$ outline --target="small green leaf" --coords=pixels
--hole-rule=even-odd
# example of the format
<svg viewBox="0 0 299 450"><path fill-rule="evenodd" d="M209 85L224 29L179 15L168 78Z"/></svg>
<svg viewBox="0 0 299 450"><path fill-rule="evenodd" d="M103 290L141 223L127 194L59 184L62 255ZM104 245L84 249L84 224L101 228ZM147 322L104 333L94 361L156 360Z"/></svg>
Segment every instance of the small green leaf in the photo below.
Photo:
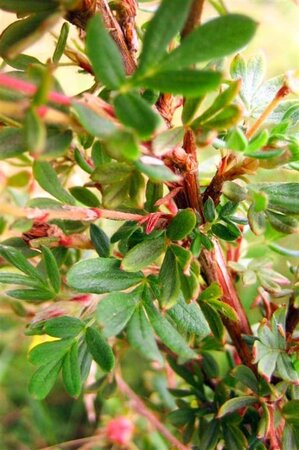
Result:
<svg viewBox="0 0 299 450"><path fill-rule="evenodd" d="M297 258L299 258L299 250L297 250L286 248L274 243L269 243L268 246L269 248L279 254L286 256Z"/></svg>
<svg viewBox="0 0 299 450"><path fill-rule="evenodd" d="M184 134L184 127L176 127L167 130L159 134L153 139L152 144L153 151L156 156L161 156L168 152L172 150L183 142Z"/></svg>
<svg viewBox="0 0 299 450"><path fill-rule="evenodd" d="M186 0L182 2L181 0L163 0L158 10L149 24L143 41L143 46L138 69L137 74L144 73L149 68L156 65L162 59L166 52L167 45L171 40L182 28L185 22L192 0ZM180 14L176 14L179 10Z"/></svg>
<svg viewBox="0 0 299 450"><path fill-rule="evenodd" d="M255 204L253 203L248 210L248 211L247 215L250 228L254 234L258 236L264 233L266 229L266 216L264 212L263 211L259 212L258 213L255 209Z"/></svg>
<svg viewBox="0 0 299 450"><path fill-rule="evenodd" d="M72 344L72 339L60 339L62 340L57 340L43 343L36 346L30 351L29 356L29 360L32 364L37 365L44 365L52 363L53 361L56 362L64 357L64 356L69 350Z"/></svg>
<svg viewBox="0 0 299 450"><path fill-rule="evenodd" d="M237 322L238 321L238 317L235 310L229 305L223 302L215 299L211 299L207 302L209 302L209 305L219 312L222 315L233 321Z"/></svg>
<svg viewBox="0 0 299 450"><path fill-rule="evenodd" d="M81 169L90 174L92 173L94 169L93 168L86 160L82 154L78 149L79 148L75 148L74 152L74 156L75 160Z"/></svg>
<svg viewBox="0 0 299 450"><path fill-rule="evenodd" d="M26 276L13 272L0 272L0 283L7 284L20 285L32 287L40 287L40 282L35 279Z"/></svg>
<svg viewBox="0 0 299 450"><path fill-rule="evenodd" d="M248 396L238 396L240 397L233 398L225 402L221 407L218 412L217 417L220 418L237 410L253 404L257 402L257 398L256 397Z"/></svg>
<svg viewBox="0 0 299 450"><path fill-rule="evenodd" d="M25 146L23 131L18 128L6 127L1 129L0 134L0 160L4 160L10 158L17 157L23 154L27 150Z"/></svg>
<svg viewBox="0 0 299 450"><path fill-rule="evenodd" d="M127 329L127 334L130 345L137 350L147 359L157 361L162 364L163 360L161 355L158 349L152 329L143 309L143 307L139 305L136 309L128 324Z"/></svg>
<svg viewBox="0 0 299 450"><path fill-rule="evenodd" d="M218 441L220 437L220 421L213 419L207 424L204 424L204 427L201 427L202 431L201 435L200 436L200 449L203 450L213 450L216 448Z"/></svg>
<svg viewBox="0 0 299 450"><path fill-rule="evenodd" d="M289 216L271 211L267 211L266 215L270 223L274 229L282 233L288 234L297 233L299 232L299 220L298 220L294 217Z"/></svg>
<svg viewBox="0 0 299 450"><path fill-rule="evenodd" d="M160 293L159 301L162 308L170 309L176 302L178 298L180 291L180 280L177 261L175 256L171 249L172 248L168 248L165 255L160 271L159 275Z"/></svg>
<svg viewBox="0 0 299 450"><path fill-rule="evenodd" d="M204 98L205 97L200 96L200 97L191 98L187 98L184 104L182 114L182 121L184 125L186 125L190 124L200 105Z"/></svg>
<svg viewBox="0 0 299 450"><path fill-rule="evenodd" d="M109 89L118 89L125 81L125 75L122 57L118 48L114 41L106 29L99 15L95 15L88 23L86 41L86 51L98 80L104 83Z"/></svg>
<svg viewBox="0 0 299 450"><path fill-rule="evenodd" d="M52 361L51 363L44 365L37 369L37 370L33 375L30 381L29 386L29 393L39 400L44 399L49 393L53 387L55 383L62 365L62 359L58 361Z"/></svg>
<svg viewBox="0 0 299 450"><path fill-rule="evenodd" d="M73 197L81 203L87 206L92 207L98 207L100 206L100 202L97 196L91 192L91 191L86 188L82 186L75 186L69 189Z"/></svg>
<svg viewBox="0 0 299 450"><path fill-rule="evenodd" d="M145 268L152 263L162 255L166 248L166 243L164 235L154 239L147 239L143 241L135 246L127 253L122 261L121 266L122 269L128 272L135 272L141 270Z"/></svg>
<svg viewBox="0 0 299 450"><path fill-rule="evenodd" d="M173 172L167 167L163 163L160 159L155 158L151 157L144 157L139 160L135 162L135 166L138 170L146 175L151 181L159 183L160 182L174 181L179 181L180 177Z"/></svg>
<svg viewBox="0 0 299 450"><path fill-rule="evenodd" d="M105 337L115 336L121 332L128 322L134 313L140 299L140 291L138 288L137 290L129 293L112 293L100 301L97 307L97 311L96 316L98 321L103 327L103 333Z"/></svg>
<svg viewBox="0 0 299 450"><path fill-rule="evenodd" d="M133 129L143 138L148 138L152 134L159 124L160 122L159 116L153 111L151 107L141 96L134 92L130 92L125 94L119 94L114 100L115 111L117 116L122 123L128 127Z"/></svg>
<svg viewBox="0 0 299 450"><path fill-rule="evenodd" d="M205 220L208 222L214 222L214 221L216 218L216 211L214 202L212 198L210 197L208 197L204 204L204 211L203 209Z"/></svg>
<svg viewBox="0 0 299 450"><path fill-rule="evenodd" d="M66 22L64 22L61 28L58 40L53 55L52 59L54 64L57 64L61 58L64 52L66 45L69 32L69 24Z"/></svg>
<svg viewBox="0 0 299 450"><path fill-rule="evenodd" d="M223 293L222 294L222 290L219 284L215 282L214 282L209 286L204 290L204 291L200 293L199 298L200 301L204 301L217 300L222 297Z"/></svg>
<svg viewBox="0 0 299 450"><path fill-rule="evenodd" d="M26 113L24 123L24 136L26 147L32 155L37 155L41 153L44 149L46 141L46 128L44 124L34 109L35 108L30 108Z"/></svg>
<svg viewBox="0 0 299 450"><path fill-rule="evenodd" d="M194 302L187 304L180 295L177 304L167 311L167 313L175 323L179 330L185 333L193 334L201 338L203 338L209 334L210 330L207 322L202 312L198 305Z"/></svg>
<svg viewBox="0 0 299 450"><path fill-rule="evenodd" d="M120 261L113 258L94 258L81 261L74 265L67 274L67 282L69 286L79 291L83 292L103 294L103 293L124 290L141 282L143 278L142 273L129 273L120 269Z"/></svg>
<svg viewBox="0 0 299 450"><path fill-rule="evenodd" d="M56 260L53 254L50 249L44 246L41 247L47 275L53 288L56 293L59 293L61 284L60 273L60 271Z"/></svg>
<svg viewBox="0 0 299 450"><path fill-rule="evenodd" d="M117 132L113 133L113 135L108 138L106 144L107 153L112 157L116 159L122 160L124 159L128 161L136 161L140 157L140 153L139 144L137 138L133 132L126 130L118 130Z"/></svg>
<svg viewBox="0 0 299 450"><path fill-rule="evenodd" d="M232 223L227 223L226 225L219 223L215 224L213 224L211 228L212 232L218 237L226 241L233 241L237 239L241 235L240 231L238 227Z"/></svg>
<svg viewBox="0 0 299 450"><path fill-rule="evenodd" d="M57 199L66 204L75 205L75 199L62 187L55 171L49 162L36 160L33 164L33 170L34 176L36 180L43 189Z"/></svg>
<svg viewBox="0 0 299 450"><path fill-rule="evenodd" d="M219 85L221 81L221 73L213 71L200 71L187 69L183 71L162 71L156 72L152 75L144 78L137 79L135 85L152 89L156 89L162 92L167 93L180 94L189 97L202 96L216 89Z"/></svg>
<svg viewBox="0 0 299 450"><path fill-rule="evenodd" d="M230 128L239 122L242 114L241 109L236 105L229 105L224 108L217 114L213 117L207 121L205 121L203 125L207 128L211 129L224 130Z"/></svg>
<svg viewBox="0 0 299 450"><path fill-rule="evenodd" d="M282 213L289 214L299 214L299 183L275 183L262 187L261 190L267 194L269 202L268 207Z"/></svg>
<svg viewBox="0 0 299 450"><path fill-rule="evenodd" d="M196 216L194 212L191 208L187 208L178 212L175 217L171 221L166 232L168 238L172 240L180 240L186 237L194 228L196 224Z"/></svg>
<svg viewBox="0 0 299 450"><path fill-rule="evenodd" d="M111 348L98 330L92 327L87 327L85 337L88 348L93 358L96 362L105 372L109 372L113 369L115 362L113 353Z"/></svg>
<svg viewBox="0 0 299 450"><path fill-rule="evenodd" d="M196 353L188 347L186 342L178 332L170 323L169 321L160 314L153 304L151 299L149 295L145 293L144 305L150 322L153 328L164 344L174 352L180 356L187 359L191 359L196 357Z"/></svg>
<svg viewBox="0 0 299 450"><path fill-rule="evenodd" d="M208 303L204 302L200 304L203 313L215 338L219 341L221 342L223 341L224 333L224 327L221 319L217 311L213 308L208 304Z"/></svg>
<svg viewBox="0 0 299 450"><path fill-rule="evenodd" d="M106 162L97 167L93 173L91 179L105 185L118 184L122 181L126 180L131 176L133 171L132 167L127 164L123 162Z"/></svg>
<svg viewBox="0 0 299 450"><path fill-rule="evenodd" d="M226 448L230 450L247 450L248 448L248 444L247 440L245 436L238 426L231 423L230 423L223 425L223 434Z"/></svg>
<svg viewBox="0 0 299 450"><path fill-rule="evenodd" d="M90 234L91 240L98 254L103 257L109 257L110 253L110 242L108 237L104 231L101 228L94 224L90 224Z"/></svg>
<svg viewBox="0 0 299 450"><path fill-rule="evenodd" d="M81 377L79 361L78 347L78 343L76 340L64 358L62 368L62 374L63 382L67 391L71 396L76 398L80 395L81 389Z"/></svg>
<svg viewBox="0 0 299 450"><path fill-rule="evenodd" d="M69 338L77 336L83 329L85 325L81 320L74 317L66 316L61 316L45 321L44 329L47 335L60 338Z"/></svg>
<svg viewBox="0 0 299 450"><path fill-rule="evenodd" d="M227 141L227 147L232 150L237 151L242 151L246 150L248 143L245 135L241 129L241 128L236 127L236 128L232 130L229 134Z"/></svg>
<svg viewBox="0 0 299 450"><path fill-rule="evenodd" d="M76 113L77 113L78 119L81 124L87 131L89 133L93 136L105 139L113 134L117 129L113 122L104 117L101 116L93 111L82 104L74 101L72 105Z"/></svg>
<svg viewBox="0 0 299 450"><path fill-rule="evenodd" d="M182 69L193 64L206 61L213 59L220 58L233 53L242 48L250 41L255 33L257 24L250 18L246 16L237 14L229 14L224 16L211 20L197 28L185 38L181 45L168 55L163 61L161 65L161 70L177 69Z"/></svg>
<svg viewBox="0 0 299 450"><path fill-rule="evenodd" d="M0 245L0 255L3 257L11 264L27 275L35 280L40 284L38 285L44 285L44 281L42 277L36 268L28 262L26 258L21 251L13 247L6 245Z"/></svg>
<svg viewBox="0 0 299 450"><path fill-rule="evenodd" d="M293 424L297 426L299 425L299 400L295 398L295 400L288 401L283 407L282 412L285 419L289 424Z"/></svg>
<svg viewBox="0 0 299 450"><path fill-rule="evenodd" d="M236 183L230 181L226 181L223 186L222 191L225 196L230 200L235 203L242 201L246 198L247 194L247 190L243 187Z"/></svg>

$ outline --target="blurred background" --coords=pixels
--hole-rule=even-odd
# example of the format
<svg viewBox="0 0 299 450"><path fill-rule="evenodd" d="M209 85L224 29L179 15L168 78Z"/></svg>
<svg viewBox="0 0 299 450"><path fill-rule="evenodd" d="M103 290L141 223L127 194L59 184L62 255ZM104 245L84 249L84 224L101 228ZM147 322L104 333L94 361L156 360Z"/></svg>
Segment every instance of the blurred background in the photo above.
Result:
<svg viewBox="0 0 299 450"><path fill-rule="evenodd" d="M28 396L27 387L33 368L26 359L29 345L33 338L24 336L25 321L11 311L0 317L0 332L2 336L0 346L0 450L32 450L45 448L56 443L91 435L99 425L92 415L81 397L76 401L69 398L65 393L62 386L58 385L46 401L37 401ZM260 51L264 52L267 62L267 78L280 74L290 69L299 69L299 8L293 0L227 0L225 3L229 11L246 13L260 23L256 36L248 48L244 50L245 56L251 56ZM152 371L148 364L133 352L128 352L123 366L126 380L145 397L151 396L151 400L159 408L161 398L170 409L176 406L167 391L164 379ZM104 403L102 396L91 393L87 400L87 405L95 399L95 417L101 416L102 424L110 416L121 414L133 415L131 420L138 421L137 448L163 450L168 448L156 433L149 432L146 422L136 416L123 405L124 398L114 397ZM74 95L92 86L92 78L88 75L77 73L72 66L58 69L57 76L67 95ZM44 62L54 51L54 37L49 34L25 52L32 55ZM148 19L156 2L141 3L140 22ZM0 19L0 30L5 29L8 24L15 20L12 14L1 12ZM215 10L207 4L204 11L204 20L216 15ZM160 396L152 396L150 386L154 386ZM141 384L141 374L145 374L146 384ZM72 37L77 40L77 31L73 28ZM58 33L60 25L52 33ZM101 448L94 446L89 448Z"/></svg>

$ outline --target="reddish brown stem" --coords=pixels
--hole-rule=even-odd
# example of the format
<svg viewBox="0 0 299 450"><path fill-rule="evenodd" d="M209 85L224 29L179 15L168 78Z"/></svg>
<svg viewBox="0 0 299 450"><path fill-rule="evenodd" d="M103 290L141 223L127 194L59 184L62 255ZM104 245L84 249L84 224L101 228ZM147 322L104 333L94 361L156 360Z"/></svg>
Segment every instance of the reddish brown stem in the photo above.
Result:
<svg viewBox="0 0 299 450"><path fill-rule="evenodd" d="M183 30L182 33L182 37L185 37L197 27L200 23L203 10L204 2L204 0L193 0L193 4L192 4L190 12Z"/></svg>

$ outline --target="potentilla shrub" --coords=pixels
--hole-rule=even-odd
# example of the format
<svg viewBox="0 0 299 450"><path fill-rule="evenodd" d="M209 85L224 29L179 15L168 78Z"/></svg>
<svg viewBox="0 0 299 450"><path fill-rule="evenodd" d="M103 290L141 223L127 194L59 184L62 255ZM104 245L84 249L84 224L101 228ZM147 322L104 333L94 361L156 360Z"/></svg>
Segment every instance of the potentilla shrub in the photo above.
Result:
<svg viewBox="0 0 299 450"><path fill-rule="evenodd" d="M88 391L90 365L97 366L93 390L103 399L121 394L131 408L102 425L101 432L90 438L97 448L138 444L138 448L221 449L294 449L299 447L298 271L299 160L297 78L293 72L264 81L264 59L260 54L247 60L239 52L252 40L258 24L248 16L226 12L222 2L210 2L215 6L214 17L201 23L203 0L161 0L148 23L139 23L137 1L75 0L0 0L1 9L17 14L16 20L1 33L0 51L3 61L0 77L0 158L6 161L2 172L0 270L2 304L27 320L25 335L40 335L41 343L32 347L28 360L37 367L29 384L29 392L38 399L44 399L55 385L60 372L67 394L76 398ZM147 368L164 379L164 391L147 380L149 392L159 400L139 398L121 375L127 353L134 351L137 373L140 360L147 361ZM86 89L70 98L56 78L56 70L67 62L73 64L73 71L86 73ZM23 51L58 23L63 21L54 52L43 62ZM144 442L130 416L134 412L144 417ZM160 445L150 444L152 430L161 434ZM76 32L76 39L69 38L69 31Z"/></svg>

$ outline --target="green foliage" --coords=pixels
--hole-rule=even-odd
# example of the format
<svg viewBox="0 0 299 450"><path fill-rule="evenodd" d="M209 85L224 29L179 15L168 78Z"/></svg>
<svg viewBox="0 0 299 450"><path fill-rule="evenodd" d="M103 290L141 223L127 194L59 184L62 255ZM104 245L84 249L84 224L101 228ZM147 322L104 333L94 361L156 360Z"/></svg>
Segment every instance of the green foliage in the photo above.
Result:
<svg viewBox="0 0 299 450"><path fill-rule="evenodd" d="M39 401L54 393L43 404L30 400L37 410L34 415L45 431L45 439L35 444L10 442L9 448L51 446L68 439L67 431L74 420L83 421L76 405L86 403L89 417L99 416L97 445L103 449L117 445L166 450L175 438L195 449L264 449L280 445L283 450L299 447L298 387L298 269L296 239L299 228L298 137L299 103L296 97L296 74L281 75L265 81L265 59L259 54L247 60L238 52L252 40L258 24L248 16L228 12L222 0L209 1L220 16L193 27L195 2L191 0L162 0L149 22L134 24L134 6L115 2L96 3L73 0L0 0L0 8L18 16L0 35L0 52L5 70L0 75L0 159L4 161L0 177L0 242L1 327L15 342L2 346L0 379L7 368L12 374L10 349L22 343L20 330L11 322L27 323L25 334L32 338L28 359L36 367L29 383L29 393ZM40 412L47 405L58 410L66 397L59 392L60 387L77 400L60 423L66 424L62 439L49 438L48 422ZM61 20L53 52L41 60L22 51L32 43L51 36L51 27ZM125 420L126 410L135 427L130 442L115 442L109 433L110 418ZM59 69L69 62L81 73L78 94L65 95L70 89ZM14 383L14 403L19 404L20 381ZM146 400L137 399L124 379ZM75 435L91 433L78 427ZM162 426L156 427L157 419L146 408L154 411ZM94 406L89 403L88 394L94 397ZM81 33L74 33L73 27L81 27ZM284 98L292 91L293 99ZM138 7L147 8L145 0ZM127 396L133 401L124 405Z"/></svg>

